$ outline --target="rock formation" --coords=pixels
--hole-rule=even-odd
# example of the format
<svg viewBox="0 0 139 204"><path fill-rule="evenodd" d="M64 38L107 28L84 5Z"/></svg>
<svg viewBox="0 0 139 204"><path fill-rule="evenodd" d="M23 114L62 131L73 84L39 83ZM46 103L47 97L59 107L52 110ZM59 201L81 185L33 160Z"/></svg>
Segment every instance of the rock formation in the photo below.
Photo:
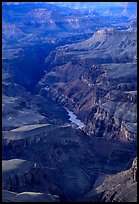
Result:
<svg viewBox="0 0 139 204"><path fill-rule="evenodd" d="M137 182L136 178L137 168L137 158L135 158L131 167L131 168L125 171L124 171L112 176L107 176L102 178L102 177L97 180L94 186L96 187L91 191L85 195L82 201L91 202L95 201L102 202L137 202Z"/></svg>

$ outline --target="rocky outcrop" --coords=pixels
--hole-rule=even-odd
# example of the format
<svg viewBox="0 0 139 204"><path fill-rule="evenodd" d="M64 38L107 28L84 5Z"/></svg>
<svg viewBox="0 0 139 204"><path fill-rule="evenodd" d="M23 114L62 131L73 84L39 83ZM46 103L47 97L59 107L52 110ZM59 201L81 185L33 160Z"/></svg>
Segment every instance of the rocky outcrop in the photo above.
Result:
<svg viewBox="0 0 139 204"><path fill-rule="evenodd" d="M131 169L132 171L133 181L136 182L137 182L137 156L133 161Z"/></svg>
<svg viewBox="0 0 139 204"><path fill-rule="evenodd" d="M51 62L50 66L55 66L65 64L72 60L71 59L75 60L78 58L85 59L93 64L117 63L132 63L134 60L135 56L137 56L137 43L136 39L137 35L136 30L125 30L107 29L103 29L94 33L94 35L90 38L81 42L73 44L62 46L58 48L50 54L48 59L46 59L46 64L51 58Z"/></svg>
<svg viewBox="0 0 139 204"><path fill-rule="evenodd" d="M102 177L98 179L95 184L95 188L86 195L84 197L82 200L82 201L87 202L91 202L95 201L100 202L137 202L137 181L136 177L137 171L137 158L135 158L133 162L132 167L128 170L127 171L123 171L115 175L111 176L99 176Z"/></svg>

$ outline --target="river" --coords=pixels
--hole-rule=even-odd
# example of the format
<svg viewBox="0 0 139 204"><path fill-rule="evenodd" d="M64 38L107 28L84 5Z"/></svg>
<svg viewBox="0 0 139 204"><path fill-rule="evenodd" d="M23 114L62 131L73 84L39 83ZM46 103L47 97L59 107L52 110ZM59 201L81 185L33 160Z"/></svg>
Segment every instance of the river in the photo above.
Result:
<svg viewBox="0 0 139 204"><path fill-rule="evenodd" d="M70 115L69 121L70 121L74 124L76 124L78 129L82 129L85 125L81 120L77 119L77 116L71 111L66 108L65 108L68 113L69 117Z"/></svg>

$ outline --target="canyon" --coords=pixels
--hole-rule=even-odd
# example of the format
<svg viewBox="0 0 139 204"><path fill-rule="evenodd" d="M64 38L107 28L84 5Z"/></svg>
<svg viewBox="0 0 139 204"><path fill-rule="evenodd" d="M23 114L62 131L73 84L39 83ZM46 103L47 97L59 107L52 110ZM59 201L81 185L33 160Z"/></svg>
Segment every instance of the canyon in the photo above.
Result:
<svg viewBox="0 0 139 204"><path fill-rule="evenodd" d="M127 4L125 10L123 5L109 8L107 13L105 7L100 11L95 8L91 10L82 7L86 7L85 2L75 9L76 4L60 4L38 2L34 3L9 3L3 2L2 25L2 191L3 202L137 202L137 196L137 73L137 35L135 5ZM120 10L125 11L118 14Z"/></svg>

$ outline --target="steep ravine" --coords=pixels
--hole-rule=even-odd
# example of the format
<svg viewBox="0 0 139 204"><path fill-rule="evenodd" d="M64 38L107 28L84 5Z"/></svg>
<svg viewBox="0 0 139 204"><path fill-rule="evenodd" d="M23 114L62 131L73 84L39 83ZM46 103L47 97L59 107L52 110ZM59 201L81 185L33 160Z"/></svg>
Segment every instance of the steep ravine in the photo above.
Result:
<svg viewBox="0 0 139 204"><path fill-rule="evenodd" d="M115 74L116 74L114 70L119 70L116 68L120 68L121 64L105 65L95 65L91 66L90 71L90 76L84 76L85 70L83 72L84 67L79 65L67 64L61 67L61 69L48 73L41 81L42 86L38 84L39 90L37 93L46 97L53 99L55 102L60 103L71 110L86 124L85 131L89 134L100 137L104 137L116 139L131 140L136 140L136 93L136 75L136 64L122 64L123 68L126 67L129 73L124 75L125 76L118 76L115 80ZM75 68L79 75L78 80L74 79L73 76ZM68 78L67 80L66 75L69 69L71 73L68 73ZM94 75L97 78L94 82Z"/></svg>
<svg viewBox="0 0 139 204"><path fill-rule="evenodd" d="M137 66L134 60L136 56L136 34L135 30L120 31L113 29L109 29L107 30L97 31L90 39L74 44L62 46L58 48L50 54L46 60L45 66L50 70L40 81L33 90L36 93L52 99L56 102L59 103L73 111L85 124L85 131L90 135L94 136L127 141L132 141L136 140L136 129L137 125L136 110L137 84L136 86L137 76ZM94 55L99 55L100 51L102 51L102 55L108 52L108 55L105 54L105 63L101 59L98 64L94 59ZM122 60L119 59L117 54L122 50L121 56ZM112 52L110 52L109 46L113 47ZM121 49L121 42L125 44ZM109 55L111 55L111 61L109 61ZM117 44L115 44L115 39L117 39ZM131 55L131 48L132 50L132 58Z"/></svg>

